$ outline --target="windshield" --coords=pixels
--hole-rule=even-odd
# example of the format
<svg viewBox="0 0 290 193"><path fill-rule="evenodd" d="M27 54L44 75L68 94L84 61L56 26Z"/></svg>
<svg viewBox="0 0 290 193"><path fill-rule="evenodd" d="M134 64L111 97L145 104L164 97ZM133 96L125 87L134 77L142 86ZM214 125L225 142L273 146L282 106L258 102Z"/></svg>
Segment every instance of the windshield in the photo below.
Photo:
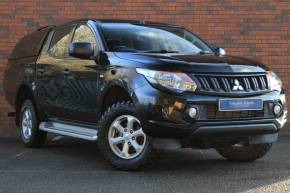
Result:
<svg viewBox="0 0 290 193"><path fill-rule="evenodd" d="M109 51L116 52L132 52L155 53L169 53L192 54L214 54L210 47L196 36L188 31L182 28L163 26L146 26L124 23L102 23L102 29Z"/></svg>

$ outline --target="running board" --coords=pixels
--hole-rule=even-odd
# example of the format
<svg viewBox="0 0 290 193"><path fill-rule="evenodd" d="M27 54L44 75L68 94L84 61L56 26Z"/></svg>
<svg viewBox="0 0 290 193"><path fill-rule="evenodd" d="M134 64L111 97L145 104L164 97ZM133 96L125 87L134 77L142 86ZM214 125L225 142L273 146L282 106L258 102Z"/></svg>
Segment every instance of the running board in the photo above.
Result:
<svg viewBox="0 0 290 193"><path fill-rule="evenodd" d="M86 127L79 126L66 124L62 123L52 122L41 122L39 126L39 130L40 130L53 133L62 135L67 136L78 138L86 140L95 141L97 140L97 130L93 129L90 129Z"/></svg>

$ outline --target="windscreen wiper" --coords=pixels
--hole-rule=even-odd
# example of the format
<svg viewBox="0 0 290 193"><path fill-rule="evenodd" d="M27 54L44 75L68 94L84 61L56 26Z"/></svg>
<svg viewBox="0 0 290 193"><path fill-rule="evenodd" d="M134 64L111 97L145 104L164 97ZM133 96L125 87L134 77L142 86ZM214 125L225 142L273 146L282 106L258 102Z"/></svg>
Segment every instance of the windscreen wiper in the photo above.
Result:
<svg viewBox="0 0 290 193"><path fill-rule="evenodd" d="M201 51L197 54L204 55L212 55L214 53L207 51Z"/></svg>
<svg viewBox="0 0 290 193"><path fill-rule="evenodd" d="M180 53L178 51L168 50L149 50L147 51L139 51L142 53L160 53L164 54L169 53Z"/></svg>

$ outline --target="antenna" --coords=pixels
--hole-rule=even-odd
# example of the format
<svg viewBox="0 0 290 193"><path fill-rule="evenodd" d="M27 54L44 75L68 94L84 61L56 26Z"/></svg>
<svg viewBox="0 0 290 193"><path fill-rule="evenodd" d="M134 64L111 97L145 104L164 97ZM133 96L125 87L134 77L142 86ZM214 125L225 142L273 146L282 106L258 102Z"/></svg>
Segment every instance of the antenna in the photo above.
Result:
<svg viewBox="0 0 290 193"><path fill-rule="evenodd" d="M140 24L145 25L145 20L143 16L140 18Z"/></svg>

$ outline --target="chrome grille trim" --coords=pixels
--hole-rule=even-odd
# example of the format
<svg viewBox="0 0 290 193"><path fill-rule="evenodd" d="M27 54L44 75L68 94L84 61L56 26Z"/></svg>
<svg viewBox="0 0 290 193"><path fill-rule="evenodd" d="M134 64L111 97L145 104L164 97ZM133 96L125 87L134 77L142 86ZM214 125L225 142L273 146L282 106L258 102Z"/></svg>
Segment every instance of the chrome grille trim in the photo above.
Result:
<svg viewBox="0 0 290 193"><path fill-rule="evenodd" d="M269 91L269 87L267 78L266 74L229 74L231 75L225 74L193 74L195 75L191 75L199 82L199 87L198 92L205 93L212 93L228 95L236 95L241 94L254 95L259 93L263 93Z"/></svg>

